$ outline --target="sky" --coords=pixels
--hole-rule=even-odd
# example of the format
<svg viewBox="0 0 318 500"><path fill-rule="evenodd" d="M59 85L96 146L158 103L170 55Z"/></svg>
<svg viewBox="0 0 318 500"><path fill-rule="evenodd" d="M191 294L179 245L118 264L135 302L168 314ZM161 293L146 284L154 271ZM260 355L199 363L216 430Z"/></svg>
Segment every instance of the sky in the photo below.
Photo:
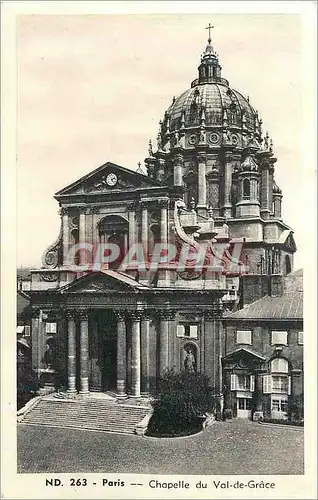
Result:
<svg viewBox="0 0 318 500"><path fill-rule="evenodd" d="M208 37L206 27L210 21L215 27L212 31L212 43L219 55L223 76L229 80L231 87L249 97L252 105L258 112L274 143L274 152L278 159L276 166L276 180L283 192L283 217L286 223L294 229L297 248L295 268L303 267L305 239L308 228L304 223L304 208L311 192L313 165L302 161L301 152L304 123L301 104L307 84L303 76L302 51L302 34L300 17L294 14L140 15L19 15L17 31L17 182L18 204L17 222L18 234L17 253L18 265L40 266L42 253L57 238L60 225L57 202L53 198L54 193L107 161L111 161L127 168L136 169L147 155L149 138L155 140L158 130L158 123L174 97L183 93L197 76L197 68Z"/></svg>

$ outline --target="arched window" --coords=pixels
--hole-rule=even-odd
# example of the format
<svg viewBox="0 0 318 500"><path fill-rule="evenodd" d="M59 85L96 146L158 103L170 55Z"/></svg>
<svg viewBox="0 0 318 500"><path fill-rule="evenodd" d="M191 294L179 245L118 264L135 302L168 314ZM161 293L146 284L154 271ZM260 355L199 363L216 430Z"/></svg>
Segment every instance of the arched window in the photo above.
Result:
<svg viewBox="0 0 318 500"><path fill-rule="evenodd" d="M128 234L129 230L128 221L120 216L114 215L110 215L103 218L98 225L99 236L101 245L106 245L100 248L102 254L99 256L101 267L104 267L104 263L106 263L105 267L112 269L117 269L120 265L124 258L128 248Z"/></svg>
<svg viewBox="0 0 318 500"><path fill-rule="evenodd" d="M282 373L287 374L288 372L288 362L286 359L282 358L276 358L271 361L271 372L274 373Z"/></svg>
<svg viewBox="0 0 318 500"><path fill-rule="evenodd" d="M243 182L243 197L246 198L250 198L250 180L248 179L244 179Z"/></svg>

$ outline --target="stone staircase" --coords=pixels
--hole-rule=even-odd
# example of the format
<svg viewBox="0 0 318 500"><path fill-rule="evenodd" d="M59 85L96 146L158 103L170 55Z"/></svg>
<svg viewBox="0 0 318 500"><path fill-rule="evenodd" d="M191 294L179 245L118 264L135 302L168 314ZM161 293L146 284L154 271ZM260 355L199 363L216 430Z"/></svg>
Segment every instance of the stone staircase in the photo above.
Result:
<svg viewBox="0 0 318 500"><path fill-rule="evenodd" d="M89 398L67 399L60 399L49 397L44 397L27 413L23 417L22 423L29 425L37 425L53 427L85 429L127 434L135 434L137 426L150 411L150 407L138 405L119 403L116 401Z"/></svg>

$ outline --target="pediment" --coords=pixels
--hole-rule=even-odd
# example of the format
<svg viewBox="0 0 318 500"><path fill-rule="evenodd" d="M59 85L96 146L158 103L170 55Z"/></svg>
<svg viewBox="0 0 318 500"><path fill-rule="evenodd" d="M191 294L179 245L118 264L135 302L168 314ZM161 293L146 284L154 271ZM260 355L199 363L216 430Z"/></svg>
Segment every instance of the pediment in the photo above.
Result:
<svg viewBox="0 0 318 500"><path fill-rule="evenodd" d="M140 288L138 283L131 279L124 279L120 274L113 271L101 271L97 272L92 272L75 280L59 289L60 293L84 294L89 293L93 294L102 293L107 293L127 291L132 291L136 288Z"/></svg>
<svg viewBox="0 0 318 500"><path fill-rule="evenodd" d="M294 237L292 231L288 230L284 230L286 231L283 231L280 237L280 244L293 253L296 252L297 249Z"/></svg>
<svg viewBox="0 0 318 500"><path fill-rule="evenodd" d="M108 193L119 191L135 190L139 188L145 188L158 185L155 181L142 173L124 168L111 162L108 162L59 191L55 194L55 198L59 199L60 197L72 195Z"/></svg>
<svg viewBox="0 0 318 500"><path fill-rule="evenodd" d="M251 365L258 365L262 364L265 360L263 356L258 353L247 348L242 347L233 351L229 353L222 359L223 363L228 367L245 369L251 367Z"/></svg>

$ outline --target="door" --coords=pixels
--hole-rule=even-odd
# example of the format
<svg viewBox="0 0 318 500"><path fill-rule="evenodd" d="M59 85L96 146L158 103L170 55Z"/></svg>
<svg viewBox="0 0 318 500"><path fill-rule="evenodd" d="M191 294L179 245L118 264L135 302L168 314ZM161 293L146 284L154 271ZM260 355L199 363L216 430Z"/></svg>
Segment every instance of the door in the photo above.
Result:
<svg viewBox="0 0 318 500"><path fill-rule="evenodd" d="M237 398L237 417L239 418L243 418L247 419L251 418L251 399L249 398Z"/></svg>

